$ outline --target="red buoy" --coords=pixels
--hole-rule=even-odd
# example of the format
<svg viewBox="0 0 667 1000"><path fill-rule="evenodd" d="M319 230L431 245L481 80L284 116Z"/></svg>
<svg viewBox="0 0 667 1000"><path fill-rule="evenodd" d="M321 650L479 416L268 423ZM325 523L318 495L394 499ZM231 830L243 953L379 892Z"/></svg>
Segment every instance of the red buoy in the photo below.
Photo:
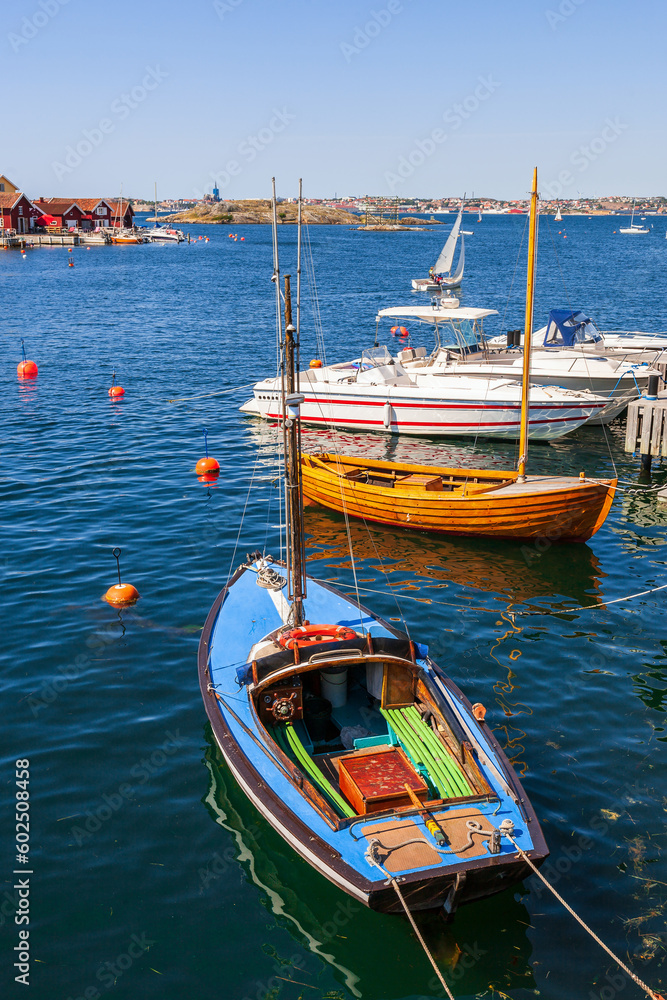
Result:
<svg viewBox="0 0 667 1000"><path fill-rule="evenodd" d="M195 471L197 475L209 474L213 473L218 474L220 470L220 466L218 462L215 458L207 456L199 460L196 465Z"/></svg>
<svg viewBox="0 0 667 1000"><path fill-rule="evenodd" d="M19 378L35 378L38 373L38 368L34 361L30 360L21 361L17 366L17 374Z"/></svg>
<svg viewBox="0 0 667 1000"><path fill-rule="evenodd" d="M112 376L112 386L108 389L108 394L111 398L115 398L122 397L125 393L125 389L115 384L115 380L116 374L114 369Z"/></svg>
<svg viewBox="0 0 667 1000"><path fill-rule="evenodd" d="M23 359L17 366L17 375L19 379L32 378L37 377L38 371L38 367L35 362L26 358L24 343L24 339L21 337L22 353Z"/></svg>
<svg viewBox="0 0 667 1000"><path fill-rule="evenodd" d="M219 463L215 458L208 456L207 437L208 432L206 428L202 428L205 446L205 457L200 459L196 464L195 471L202 481L208 482L213 481L218 477L220 469Z"/></svg>
<svg viewBox="0 0 667 1000"><path fill-rule="evenodd" d="M104 600L111 604L118 605L126 605L135 603L140 597L139 593L133 585L129 584L122 584L121 579L119 560L121 553L121 549L117 547L111 551L117 561L118 583L111 586L103 596Z"/></svg>

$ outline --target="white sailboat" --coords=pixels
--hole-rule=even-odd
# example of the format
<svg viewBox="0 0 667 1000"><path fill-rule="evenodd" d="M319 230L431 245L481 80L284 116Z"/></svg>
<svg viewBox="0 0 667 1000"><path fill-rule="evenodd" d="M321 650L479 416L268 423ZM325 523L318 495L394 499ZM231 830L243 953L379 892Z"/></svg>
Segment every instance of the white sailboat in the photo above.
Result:
<svg viewBox="0 0 667 1000"><path fill-rule="evenodd" d="M557 206L557 210L555 216L555 221L558 222L562 221L562 216L561 211L559 203Z"/></svg>
<svg viewBox="0 0 667 1000"><path fill-rule="evenodd" d="M462 201L455 223L428 278L412 280L412 286L414 290L431 292L445 289L458 287L461 283L463 277L465 260L464 237L460 231L464 202ZM461 244L460 254L456 268L453 272L453 264L457 243L460 237Z"/></svg>
<svg viewBox="0 0 667 1000"><path fill-rule="evenodd" d="M646 227L634 224L635 203L634 199L633 201L630 227L619 227L619 233L624 234L647 234L651 231Z"/></svg>

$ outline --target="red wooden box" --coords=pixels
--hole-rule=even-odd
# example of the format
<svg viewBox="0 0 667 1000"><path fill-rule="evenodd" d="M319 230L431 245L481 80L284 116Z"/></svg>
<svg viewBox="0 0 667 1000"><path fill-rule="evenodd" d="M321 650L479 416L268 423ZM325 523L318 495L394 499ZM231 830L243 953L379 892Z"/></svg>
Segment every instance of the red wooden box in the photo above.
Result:
<svg viewBox="0 0 667 1000"><path fill-rule="evenodd" d="M360 751L338 758L340 791L360 815L411 805L411 800L405 788L406 783L421 801L425 801L428 795L427 785L416 772L402 749L395 747L379 747Z"/></svg>

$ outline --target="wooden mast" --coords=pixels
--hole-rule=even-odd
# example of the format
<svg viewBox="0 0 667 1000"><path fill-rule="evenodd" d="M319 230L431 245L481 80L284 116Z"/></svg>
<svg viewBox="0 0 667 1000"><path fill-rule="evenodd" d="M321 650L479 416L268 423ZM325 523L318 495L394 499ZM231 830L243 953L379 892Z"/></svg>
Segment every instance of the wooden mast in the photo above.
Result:
<svg viewBox="0 0 667 1000"><path fill-rule="evenodd" d="M284 275L284 316L285 332L280 344L283 421L283 434L285 469L286 556L288 583L288 599L291 603L290 625L301 626L304 620L303 602L306 596L306 560L305 555L301 466L301 431L299 415L299 408L303 398L299 391L299 330L292 323L291 275ZM301 237L299 231L297 273L297 325L300 317L300 303ZM274 276L279 283L279 273L277 263L277 227L274 221L274 254L275 266ZM301 220L301 181L299 187L299 225ZM276 202L274 181L274 220ZM278 322L280 332L280 316Z"/></svg>
<svg viewBox="0 0 667 1000"><path fill-rule="evenodd" d="M538 198L537 187L537 169L535 166L531 195L529 230L527 279L524 336L523 373L520 436L518 472L518 482L525 481L526 462L528 449L530 377L530 359L532 343L537 232L537 202Z"/></svg>

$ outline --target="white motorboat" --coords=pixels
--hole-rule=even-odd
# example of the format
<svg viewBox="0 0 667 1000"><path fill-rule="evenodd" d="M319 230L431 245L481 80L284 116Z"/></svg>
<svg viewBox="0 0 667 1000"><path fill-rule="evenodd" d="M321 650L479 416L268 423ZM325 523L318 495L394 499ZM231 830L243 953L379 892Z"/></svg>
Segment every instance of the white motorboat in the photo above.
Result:
<svg viewBox="0 0 667 1000"><path fill-rule="evenodd" d="M571 351L617 358L635 363L644 362L651 364L663 360L662 356L667 350L667 332L645 333L637 331L600 331L589 315L579 310L559 309L550 311L547 325L534 332L531 342L534 350L557 347L566 348ZM503 349L507 342L504 335L487 340L490 349Z"/></svg>
<svg viewBox="0 0 667 1000"><path fill-rule="evenodd" d="M419 291L435 292L460 286L463 277L465 261L464 236L460 231L464 203L463 200L453 227L434 266L430 269L429 278L412 279L412 288ZM453 271L453 262L457 244L459 238L462 242L457 266Z"/></svg>
<svg viewBox="0 0 667 1000"><path fill-rule="evenodd" d="M454 376L515 379L521 381L523 377L523 350L517 346L492 345L484 338L481 322L492 310L456 309L429 321L436 325L436 346L430 356L415 357L413 348L405 348L396 358L408 372L414 373L418 385L432 384L431 379ZM591 423L607 423L622 412L631 400L647 389L649 376L660 373L643 361L634 363L606 355L594 355L571 350L563 343L563 330L550 318L547 333L554 327L561 339L557 344L547 339L541 348L532 351L530 381L532 386L556 386L573 391L590 391L607 399L607 405L591 419ZM377 319L406 320L413 318L424 320L425 310L408 306L380 310ZM565 327L565 336L575 337L576 329Z"/></svg>
<svg viewBox="0 0 667 1000"><path fill-rule="evenodd" d="M635 204L633 200L631 219L630 227L619 227L619 233L624 234L647 234L650 232L649 228L634 224Z"/></svg>
<svg viewBox="0 0 667 1000"><path fill-rule="evenodd" d="M180 230L163 226L155 225L154 228L146 230L145 234L150 242L181 242L185 240L185 234Z"/></svg>
<svg viewBox="0 0 667 1000"><path fill-rule="evenodd" d="M514 377L470 377L460 372L454 378L443 378L433 374L412 372L392 358L385 346L365 351L360 358L324 367L314 367L300 373L299 384L303 399L300 409L302 422L339 429L372 431L430 437L472 436L517 439L520 433L522 383ZM558 438L581 426L604 409L608 400L588 391L577 392L554 386L539 386L530 391L529 430L531 439L548 441ZM272 420L281 420L281 377L271 377L255 384L253 397L240 408L242 412ZM420 348L420 356L425 358L426 348Z"/></svg>

